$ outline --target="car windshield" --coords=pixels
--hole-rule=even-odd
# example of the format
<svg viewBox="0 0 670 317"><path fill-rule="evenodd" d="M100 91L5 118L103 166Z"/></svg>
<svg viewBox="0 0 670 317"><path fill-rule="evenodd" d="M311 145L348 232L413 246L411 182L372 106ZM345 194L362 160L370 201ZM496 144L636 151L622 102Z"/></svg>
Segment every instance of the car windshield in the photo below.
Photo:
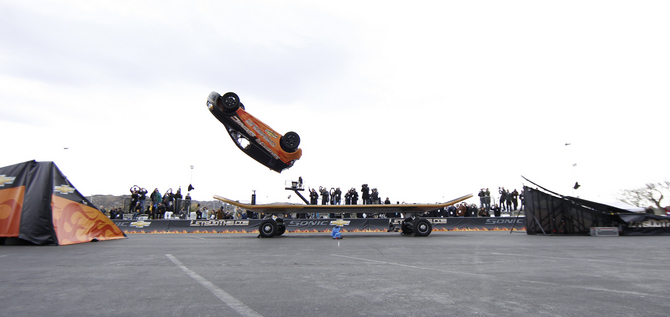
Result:
<svg viewBox="0 0 670 317"><path fill-rule="evenodd" d="M249 140L241 133L237 131L231 129L230 133L234 140L241 148L246 149L251 144Z"/></svg>

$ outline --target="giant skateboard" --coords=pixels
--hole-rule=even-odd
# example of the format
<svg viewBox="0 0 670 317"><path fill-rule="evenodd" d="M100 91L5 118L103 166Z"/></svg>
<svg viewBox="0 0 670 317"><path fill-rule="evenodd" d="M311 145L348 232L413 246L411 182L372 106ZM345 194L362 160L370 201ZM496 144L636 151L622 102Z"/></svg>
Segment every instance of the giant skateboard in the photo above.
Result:
<svg viewBox="0 0 670 317"><path fill-rule="evenodd" d="M267 214L276 216L293 213L332 213L341 215L345 213L372 213L376 214L385 213L398 213L411 214L402 222L401 229L404 234L415 236L428 236L432 230L432 225L428 220L421 217L423 213L453 205L473 197L472 193L443 203L433 204L382 204L360 205L315 205L293 204L262 204L258 205L244 204L215 194L214 199L254 212ZM259 225L259 237L266 237L280 236L285 233L286 228L281 217L268 217Z"/></svg>

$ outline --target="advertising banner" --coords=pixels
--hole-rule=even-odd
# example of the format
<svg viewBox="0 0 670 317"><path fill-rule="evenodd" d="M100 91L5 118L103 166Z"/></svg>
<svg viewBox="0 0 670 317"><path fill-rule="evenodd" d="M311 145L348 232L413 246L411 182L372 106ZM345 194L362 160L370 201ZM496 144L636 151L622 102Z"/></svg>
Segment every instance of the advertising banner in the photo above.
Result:
<svg viewBox="0 0 670 317"><path fill-rule="evenodd" d="M618 216L626 223L623 227L620 234L625 235L637 236L638 235L670 235L670 216L662 216L650 214L622 214Z"/></svg>
<svg viewBox="0 0 670 317"><path fill-rule="evenodd" d="M114 223L126 233L257 233L262 220L252 219L222 220L113 220ZM322 219L284 219L287 233L309 233L330 232L336 224L343 227L342 232L387 232L393 223L398 229L403 220L399 218L324 218ZM431 223L434 231L508 231L513 227L517 230L525 230L525 218L499 217L482 218L478 217L452 217L447 218L427 218Z"/></svg>

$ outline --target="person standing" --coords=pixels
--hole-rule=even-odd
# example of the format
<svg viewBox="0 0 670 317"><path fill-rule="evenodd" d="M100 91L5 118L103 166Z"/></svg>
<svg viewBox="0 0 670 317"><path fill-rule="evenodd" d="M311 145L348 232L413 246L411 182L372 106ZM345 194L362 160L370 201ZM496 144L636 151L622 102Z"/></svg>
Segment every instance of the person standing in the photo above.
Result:
<svg viewBox="0 0 670 317"><path fill-rule="evenodd" d="M183 208L185 209L187 217L187 219L189 219L191 215L191 198L190 193L187 193L184 200Z"/></svg>
<svg viewBox="0 0 670 317"><path fill-rule="evenodd" d="M330 205L335 205L335 188L332 188L331 186L331 188L328 192L330 199ZM336 218L336 214L331 212L330 214L329 212L329 217L332 218Z"/></svg>
<svg viewBox="0 0 670 317"><path fill-rule="evenodd" d="M181 187L179 187L177 191L173 196L174 200L174 209L175 211L179 211L181 214L182 208L182 199L183 197L181 193Z"/></svg>
<svg viewBox="0 0 670 317"><path fill-rule="evenodd" d="M361 196L364 205L370 204L370 190L367 184L363 184L362 187L361 192Z"/></svg>
<svg viewBox="0 0 670 317"><path fill-rule="evenodd" d="M143 212L145 209L146 194L149 192L145 189L147 188L140 188L139 193L138 191L140 208Z"/></svg>
<svg viewBox="0 0 670 317"><path fill-rule="evenodd" d="M516 211L518 207L518 200L519 194L517 190L515 188L512 193L509 195L511 195L511 199L513 207L513 210Z"/></svg>
<svg viewBox="0 0 670 317"><path fill-rule="evenodd" d="M156 187L155 190L150 194L150 198L152 202L153 207L156 208L158 203L162 202L162 197L158 189Z"/></svg>
<svg viewBox="0 0 670 317"><path fill-rule="evenodd" d="M344 198L345 196L345 205L351 205L352 201L352 195L351 190L349 190L345 193ZM344 213L343 216L343 218L351 218L351 214L349 213Z"/></svg>
<svg viewBox="0 0 670 317"><path fill-rule="evenodd" d="M512 196L508 189L506 192L506 207L507 211L511 213L512 211Z"/></svg>
<svg viewBox="0 0 670 317"><path fill-rule="evenodd" d="M507 199L507 195L506 191L504 187L499 187L500 201L499 199L501 210L504 211L505 211L505 206Z"/></svg>
<svg viewBox="0 0 670 317"><path fill-rule="evenodd" d="M341 203L341 197L342 193L340 188L338 187L337 187L334 192L334 195L330 198L335 202L334 205L340 205Z"/></svg>
<svg viewBox="0 0 670 317"><path fill-rule="evenodd" d="M357 205L358 197L359 196L355 188L353 186L350 190L351 196L351 204L353 205ZM360 213L356 213L356 217L358 218L362 218L364 214Z"/></svg>
<svg viewBox="0 0 670 317"><path fill-rule="evenodd" d="M316 190L317 189L311 188L309 190L310 201L310 205L317 205L318 203L318 199L319 195ZM308 213L297 213L297 218L300 219L307 219L308 217Z"/></svg>
<svg viewBox="0 0 670 317"><path fill-rule="evenodd" d="M330 200L330 205L335 205L335 189L333 188L331 188L329 192Z"/></svg>
<svg viewBox="0 0 670 317"><path fill-rule="evenodd" d="M379 196L378 190L375 188L373 188L372 191L370 199L372 204L381 204L381 202Z"/></svg>
<svg viewBox="0 0 670 317"><path fill-rule="evenodd" d="M328 205L330 195L328 191L328 190L324 189L326 188L320 187L320 192L322 200L322 205Z"/></svg>
<svg viewBox="0 0 670 317"><path fill-rule="evenodd" d="M484 188L481 188L479 194L478 192L478 196L480 200L480 204L481 206L485 206L486 203L484 202L486 201L485 197L485 193Z"/></svg>
<svg viewBox="0 0 670 317"><path fill-rule="evenodd" d="M136 185L135 185L130 188L131 195L131 199L129 209L129 213L131 213L135 212L136 207L139 200L139 192L140 188Z"/></svg>
<svg viewBox="0 0 670 317"><path fill-rule="evenodd" d="M169 188L164 194L162 199L165 206L166 211L169 212L174 212L174 201L173 193L171 188Z"/></svg>

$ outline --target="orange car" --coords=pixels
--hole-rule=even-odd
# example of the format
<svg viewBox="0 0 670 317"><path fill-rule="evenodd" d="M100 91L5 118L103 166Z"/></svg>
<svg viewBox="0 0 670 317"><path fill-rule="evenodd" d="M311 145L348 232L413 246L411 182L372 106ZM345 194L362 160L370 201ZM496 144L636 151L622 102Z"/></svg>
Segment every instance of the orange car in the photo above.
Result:
<svg viewBox="0 0 670 317"><path fill-rule="evenodd" d="M300 141L299 135L294 132L288 132L283 136L258 119L246 112L244 106L240 101L238 95L232 92L228 92L222 96L216 92L211 92L208 98L207 106L212 114L225 126L229 134L237 146L245 153L260 163L277 172L290 168L302 155L302 151L299 147Z"/></svg>

